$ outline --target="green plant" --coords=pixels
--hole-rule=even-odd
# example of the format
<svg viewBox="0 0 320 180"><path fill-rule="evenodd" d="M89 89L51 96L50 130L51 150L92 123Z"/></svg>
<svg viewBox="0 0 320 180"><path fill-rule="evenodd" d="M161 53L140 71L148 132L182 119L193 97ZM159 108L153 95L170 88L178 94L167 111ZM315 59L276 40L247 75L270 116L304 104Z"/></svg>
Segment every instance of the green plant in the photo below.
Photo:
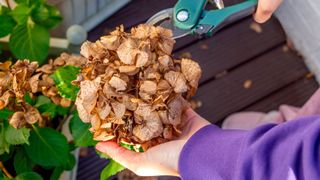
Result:
<svg viewBox="0 0 320 180"><path fill-rule="evenodd" d="M49 46L49 38L50 40L49 30L56 27L63 20L57 8L54 7L45 3L45 0L14 0L17 4L15 8L11 9L11 7L0 6L0 38L5 36L10 35L9 44L9 48L16 58L23 59L37 60L39 63L43 63L46 58L48 54Z"/></svg>
<svg viewBox="0 0 320 180"><path fill-rule="evenodd" d="M51 180L59 179L61 173L65 170L71 170L75 164L75 157L71 152L78 147L84 147L93 146L97 143L93 140L93 136L89 130L92 125L81 122L73 102L79 89L71 83L75 79L80 70L79 65L83 58L71 56L66 54L63 54L48 64L38 67L37 63L26 61L18 61L13 65L8 61L4 63L0 63L0 85L1 89L0 96L0 179L12 178L19 179L44 179L44 176L49 176ZM101 179L104 180L125 168L113 160L101 171ZM67 121L73 138L73 141L67 141L67 139L61 131L62 127ZM142 149L135 149L133 146L126 144L121 145L131 150L142 151ZM10 171L5 167L13 165L14 171ZM20 77L21 73L25 75L21 81L16 79ZM102 158L109 158L101 154L100 154ZM40 173L45 169L46 174ZM12 84L16 84L14 88Z"/></svg>

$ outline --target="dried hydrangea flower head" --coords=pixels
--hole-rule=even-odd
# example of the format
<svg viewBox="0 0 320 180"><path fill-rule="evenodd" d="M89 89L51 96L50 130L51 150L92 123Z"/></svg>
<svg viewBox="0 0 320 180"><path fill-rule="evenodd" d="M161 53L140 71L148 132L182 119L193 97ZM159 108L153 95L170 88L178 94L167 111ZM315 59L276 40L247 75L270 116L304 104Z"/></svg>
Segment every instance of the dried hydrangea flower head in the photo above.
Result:
<svg viewBox="0 0 320 180"><path fill-rule="evenodd" d="M201 69L197 62L190 59L174 60L171 55L175 41L172 38L172 32L167 29L147 25L143 24L131 29L130 33L125 33L122 25L108 35L102 37L95 42L85 42L81 48L81 54L85 57L86 62L77 78L77 80L73 82L81 87L76 100L76 103L80 118L87 123L91 122L92 128L90 129L94 135L94 139L100 141L114 140L136 144L142 144L145 146L150 146L170 140L180 132L179 127L181 123L181 116L187 105L184 99L193 96L197 88L201 73Z"/></svg>
<svg viewBox="0 0 320 180"><path fill-rule="evenodd" d="M68 99L64 98L59 95L57 89L53 80L50 76L57 68L66 65L71 65L79 67L85 63L85 59L80 56L74 56L64 53L63 52L60 56L53 60L49 60L49 63L39 67L37 62L31 62L28 60L18 60L13 66L10 60L0 64L0 110L7 108L15 113L9 118L9 123L15 128L22 128L29 124L39 123L39 126L45 126L46 124L45 119L48 117L43 117L36 108L28 104L25 100L25 95L29 95L30 97L34 97L36 93L40 93L50 98L53 103L65 107L69 107L72 102Z"/></svg>

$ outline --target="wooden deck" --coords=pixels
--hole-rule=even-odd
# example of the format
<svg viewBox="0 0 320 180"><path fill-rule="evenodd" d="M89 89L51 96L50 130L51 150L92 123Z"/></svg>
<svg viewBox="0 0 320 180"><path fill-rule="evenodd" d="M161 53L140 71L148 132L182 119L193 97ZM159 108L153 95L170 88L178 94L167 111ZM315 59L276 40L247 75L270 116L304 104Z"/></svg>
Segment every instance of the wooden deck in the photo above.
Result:
<svg viewBox="0 0 320 180"><path fill-rule="evenodd" d="M288 104L299 106L303 104L312 94L318 88L318 84L310 74L304 63L303 58L286 46L286 37L278 21L274 18L261 26L263 32L259 33L249 27L254 21L249 17L224 28L212 37L207 39L202 39L192 36L177 40L174 52L175 57L191 55L193 59L199 62L203 70L200 86L197 95L193 98L202 101L202 106L196 111L213 123L220 123L227 116L233 113L241 111L263 111L265 112L276 109L281 104ZM128 28L144 22L152 15L165 8L172 7L176 1L172 0L159 1L157 0L135 0L120 10L89 33L89 40L93 41L122 23ZM90 157L80 158L78 173L78 179L98 179L101 166L105 165L105 160L100 160L89 152ZM225 0L225 5L230 5L242 1L240 0ZM86 168L89 165L96 170Z"/></svg>

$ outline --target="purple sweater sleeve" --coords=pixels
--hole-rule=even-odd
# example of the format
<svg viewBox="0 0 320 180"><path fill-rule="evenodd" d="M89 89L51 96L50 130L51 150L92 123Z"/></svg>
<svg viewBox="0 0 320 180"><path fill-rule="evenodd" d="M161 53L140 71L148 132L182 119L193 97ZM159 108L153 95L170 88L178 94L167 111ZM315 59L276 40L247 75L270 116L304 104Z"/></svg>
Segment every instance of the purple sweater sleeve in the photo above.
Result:
<svg viewBox="0 0 320 180"><path fill-rule="evenodd" d="M201 129L192 136L185 145L182 150L179 161L179 172L182 178L188 180L212 180L227 180L231 179L248 180L293 180L298 179L313 180L320 179L320 116L309 116L278 125L265 125L249 131L235 130L223 130L213 125L206 126Z"/></svg>

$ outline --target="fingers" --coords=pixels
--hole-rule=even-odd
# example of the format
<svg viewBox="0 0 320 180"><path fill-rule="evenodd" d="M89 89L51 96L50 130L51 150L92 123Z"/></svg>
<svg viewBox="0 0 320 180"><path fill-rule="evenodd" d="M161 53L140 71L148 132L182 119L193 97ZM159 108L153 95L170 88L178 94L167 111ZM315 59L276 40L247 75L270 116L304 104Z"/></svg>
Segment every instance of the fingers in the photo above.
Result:
<svg viewBox="0 0 320 180"><path fill-rule="evenodd" d="M106 154L111 157L111 158L125 167L133 171L138 167L134 166L139 163L136 162L142 163L140 153L139 153L125 149L125 148L119 146L116 142L112 142L108 141L109 142L100 142L96 145L96 149Z"/></svg>
<svg viewBox="0 0 320 180"><path fill-rule="evenodd" d="M114 142L100 142L96 145L96 149L108 155L113 159L125 167L129 169L138 175L143 176L150 176L169 175L178 176L177 167L178 169L178 158L185 141L174 141L176 142L171 141L171 142L166 143L153 147L146 152L142 153L133 152L126 149L120 146Z"/></svg>
<svg viewBox="0 0 320 180"><path fill-rule="evenodd" d="M254 16L255 21L259 23L263 23L267 21L272 15L279 5L281 4L282 0L259 0L258 5L256 12Z"/></svg>

